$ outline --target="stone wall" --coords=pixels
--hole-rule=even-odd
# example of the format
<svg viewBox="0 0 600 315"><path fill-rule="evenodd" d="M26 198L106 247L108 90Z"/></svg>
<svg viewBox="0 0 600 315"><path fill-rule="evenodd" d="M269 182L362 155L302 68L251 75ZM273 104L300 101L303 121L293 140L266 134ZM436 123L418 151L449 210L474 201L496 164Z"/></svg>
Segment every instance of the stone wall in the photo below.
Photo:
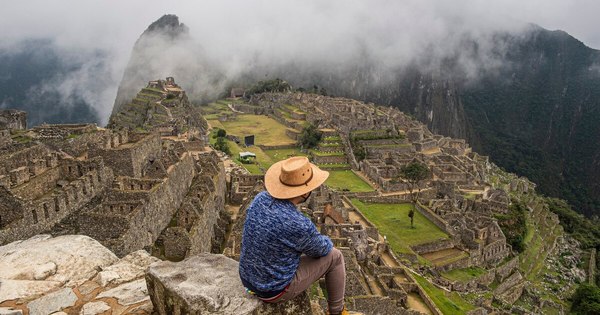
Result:
<svg viewBox="0 0 600 315"><path fill-rule="evenodd" d="M157 239L161 233L168 225L176 211L180 206L186 195L191 184L192 180L196 173L194 166L194 161L189 153L184 153L180 161L170 168L166 177L161 184L154 187L148 192L140 195L146 197L131 198L136 195L129 194L131 199L145 200L143 204L132 211L122 218L116 217L113 215L104 216L107 221L116 220L118 221L123 220L128 223L125 230L118 238L100 239L99 241L109 248L119 256L123 256L130 252L152 245ZM92 233L96 233L83 228L82 229L82 234ZM88 227L93 229L93 224Z"/></svg>
<svg viewBox="0 0 600 315"><path fill-rule="evenodd" d="M25 182L18 186L13 188L12 191L15 195L24 198L31 199L35 199L39 197L56 188L58 179L61 179L61 168L56 167L46 171L42 174L30 178Z"/></svg>
<svg viewBox="0 0 600 315"><path fill-rule="evenodd" d="M252 188L260 181L264 181L264 175L257 175L236 173L231 175L231 185L229 191L229 202L235 204L241 204L243 199Z"/></svg>
<svg viewBox="0 0 600 315"><path fill-rule="evenodd" d="M65 181L65 185L61 188L43 197L33 200L24 201L22 205L23 214L21 219L17 222L13 222L10 226L0 231L0 245L17 240L27 238L40 233L50 230L63 219L92 200L94 198L100 194L112 184L113 176L112 170L104 165L102 159L97 158L92 160L78 162L83 170L79 177L74 178L70 181Z"/></svg>
<svg viewBox="0 0 600 315"><path fill-rule="evenodd" d="M0 129L14 129L23 130L27 128L27 112L11 109L7 110L0 110Z"/></svg>
<svg viewBox="0 0 600 315"><path fill-rule="evenodd" d="M327 156L329 155L322 156L315 154L314 153L311 157L312 162L318 164L346 164L347 160L345 155L339 155Z"/></svg>
<svg viewBox="0 0 600 315"><path fill-rule="evenodd" d="M517 256L512 259L506 263L500 266L499 266L495 269L496 273L496 277L497 277L499 281L502 281L508 277L519 265L519 257Z"/></svg>
<svg viewBox="0 0 600 315"><path fill-rule="evenodd" d="M42 158L51 152L43 144L35 144L31 146L20 150L15 152L11 152L5 155L1 150L0 161L0 175L9 175L9 172L20 167L28 166L28 161Z"/></svg>
<svg viewBox="0 0 600 315"><path fill-rule="evenodd" d="M455 246L454 242L451 240L438 240L440 241L436 241L418 245L411 246L412 249L419 254L424 254L432 252L434 252L446 249L454 248Z"/></svg>
<svg viewBox="0 0 600 315"><path fill-rule="evenodd" d="M287 144L283 145L256 145L263 150L271 150L290 149L294 149L298 147L297 144Z"/></svg>
<svg viewBox="0 0 600 315"><path fill-rule="evenodd" d="M162 148L160 136L156 134L143 135L139 141L131 143L122 144L115 148L110 149L96 148L91 148L90 156L100 156L104 158L106 164L113 168L116 176L144 177L143 171L149 162L160 159ZM132 135L134 140L136 135Z"/></svg>
<svg viewBox="0 0 600 315"><path fill-rule="evenodd" d="M431 221L437 226L441 229L448 234L452 235L449 224L443 219L441 217L434 213L426 207L419 203L415 205L415 207L419 212Z"/></svg>
<svg viewBox="0 0 600 315"><path fill-rule="evenodd" d="M4 130L0 129L0 148L2 148L12 143L12 141L9 130Z"/></svg>
<svg viewBox="0 0 600 315"><path fill-rule="evenodd" d="M494 290L494 296L509 304L516 302L522 294L525 283L523 282L523 278L519 271L517 271L512 274Z"/></svg>

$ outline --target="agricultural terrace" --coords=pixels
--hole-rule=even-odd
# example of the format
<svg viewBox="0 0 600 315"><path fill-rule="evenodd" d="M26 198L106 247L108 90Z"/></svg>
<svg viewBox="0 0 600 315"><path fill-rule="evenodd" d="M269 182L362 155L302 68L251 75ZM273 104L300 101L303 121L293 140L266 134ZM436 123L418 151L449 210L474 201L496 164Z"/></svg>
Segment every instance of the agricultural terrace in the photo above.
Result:
<svg viewBox="0 0 600 315"><path fill-rule="evenodd" d="M344 190L346 189L351 192L369 192L375 190L370 185L350 170L329 170L330 175L325 184L334 189L339 190Z"/></svg>
<svg viewBox="0 0 600 315"><path fill-rule="evenodd" d="M292 156L304 156L307 155L303 153L298 149L289 149L263 150L257 146L245 147L239 145L233 141L227 140L227 143L231 152L232 158L233 161L247 169L252 174L262 174L274 163ZM245 151L254 153L256 156L256 164L243 164L238 158L240 152L245 152ZM210 136L210 143L214 145L216 141L215 135L216 133L216 129L212 129Z"/></svg>
<svg viewBox="0 0 600 315"><path fill-rule="evenodd" d="M227 121L221 121L217 119L232 112L227 105L229 101L219 101L202 106L212 130L210 141L213 145L216 140L214 136L217 128L226 130L227 134L237 136L242 142L244 136L255 135L255 144L259 145L272 146L296 144L297 143L286 134L286 127L277 121L267 116L246 114L238 115L234 118L230 117ZM293 156L305 156L308 154L301 152L298 148L278 149L269 149L263 150L257 146L245 147L227 139L228 145L232 155L232 159L253 174L263 174L272 164ZM350 170L336 170L337 165L333 164L320 165L330 167L330 176L326 182L327 185L337 190L343 190L353 192L364 192L375 191L370 185ZM238 159L239 153L245 151L251 152L256 155L255 164L243 164ZM303 113L291 105L285 105L286 109L299 113ZM327 155L336 154L344 155L343 151L334 153L322 153ZM347 163L339 167L345 169ZM339 136L334 138L339 140Z"/></svg>
<svg viewBox="0 0 600 315"><path fill-rule="evenodd" d="M218 120L208 120L209 124L214 128L220 128L226 130L228 135L235 135L243 141L244 136L255 135L255 144L260 145L265 145L269 146L280 145L294 144L297 142L286 135L286 130L287 128L275 120L267 116L254 115L248 114L244 114L242 115L238 115L235 119L222 122Z"/></svg>
<svg viewBox="0 0 600 315"><path fill-rule="evenodd" d="M363 214L370 221L378 228L381 234L386 236L387 240L394 251L398 253L413 253L410 246L422 244L442 239L447 239L450 237L420 213L415 210L414 221L414 230L411 226L408 214L413 205L408 203L396 204L364 203L358 199L354 198L351 201Z"/></svg>
<svg viewBox="0 0 600 315"><path fill-rule="evenodd" d="M486 270L480 267L467 267L469 268L456 269L449 271L441 273L445 278L452 281L467 282L484 274Z"/></svg>
<svg viewBox="0 0 600 315"><path fill-rule="evenodd" d="M427 279L413 272L412 275L418 283L433 301L443 314L465 314L469 311L475 308L475 307L466 301L456 292L447 292L430 283Z"/></svg>

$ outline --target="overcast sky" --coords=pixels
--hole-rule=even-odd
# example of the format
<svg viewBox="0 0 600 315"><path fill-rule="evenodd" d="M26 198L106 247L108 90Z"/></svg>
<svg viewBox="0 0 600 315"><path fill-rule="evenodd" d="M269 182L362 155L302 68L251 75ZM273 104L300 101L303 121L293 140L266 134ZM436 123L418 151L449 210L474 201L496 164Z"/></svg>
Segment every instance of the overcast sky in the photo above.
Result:
<svg viewBox="0 0 600 315"><path fill-rule="evenodd" d="M405 60L421 50L415 49L433 43L434 50L444 51L446 44L452 42L448 28L466 30L476 35L497 30L515 31L527 23L534 23L551 30L564 30L592 48L600 48L600 20L596 16L600 10L600 0L479 0L428 0L381 1L373 0L354 1L344 0L263 1L258 0L176 1L127 0L123 1L0 0L0 48L10 48L14 42L30 38L52 38L64 50L73 52L102 50L105 54L107 68L102 71L114 84L85 96L106 120L134 42L150 23L167 13L179 15L180 21L189 26L192 37L198 42L211 58L225 60L229 66L226 71L237 72L237 64L247 64L254 55L269 51L268 58L273 60L291 58L337 60L356 55L357 49L363 46L371 47L383 63ZM95 73L82 73L60 87L66 93L99 89L89 88Z"/></svg>

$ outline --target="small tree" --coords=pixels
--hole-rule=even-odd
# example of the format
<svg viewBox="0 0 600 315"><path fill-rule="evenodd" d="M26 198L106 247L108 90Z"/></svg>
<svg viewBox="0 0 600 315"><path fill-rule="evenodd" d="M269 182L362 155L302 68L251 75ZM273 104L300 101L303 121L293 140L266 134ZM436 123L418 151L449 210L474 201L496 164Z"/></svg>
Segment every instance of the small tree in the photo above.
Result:
<svg viewBox="0 0 600 315"><path fill-rule="evenodd" d="M217 150L219 150L229 155L231 155L231 153L229 147L225 138L223 137L218 137L215 143L214 148Z"/></svg>
<svg viewBox="0 0 600 315"><path fill-rule="evenodd" d="M414 213L415 215L414 208L414 204L409 211L408 216L410 218L411 224L411 228L415 229L414 228Z"/></svg>
<svg viewBox="0 0 600 315"><path fill-rule="evenodd" d="M226 130L222 129L218 129L216 133L216 136L219 137L226 137L227 134Z"/></svg>
<svg viewBox="0 0 600 315"><path fill-rule="evenodd" d="M419 196L420 190L419 183L429 177L430 171L427 165L420 162L416 161L408 164L401 168L400 171L399 177L403 179L408 182L409 186L409 190L412 197L413 202L416 202ZM415 188L418 189L417 193L414 192Z"/></svg>
<svg viewBox="0 0 600 315"><path fill-rule="evenodd" d="M429 177L430 171L427 165L423 163L415 161L408 164L400 169L399 177L403 179L408 182L410 192L413 203L417 203L420 192L420 188L419 183ZM411 227L415 228L414 227L414 207L407 213L411 220ZM415 192L415 188L417 188L417 192Z"/></svg>
<svg viewBox="0 0 600 315"><path fill-rule="evenodd" d="M319 131L317 129L314 125L310 124L303 129L298 141L301 146L308 149L314 147L318 144L322 137L322 133Z"/></svg>

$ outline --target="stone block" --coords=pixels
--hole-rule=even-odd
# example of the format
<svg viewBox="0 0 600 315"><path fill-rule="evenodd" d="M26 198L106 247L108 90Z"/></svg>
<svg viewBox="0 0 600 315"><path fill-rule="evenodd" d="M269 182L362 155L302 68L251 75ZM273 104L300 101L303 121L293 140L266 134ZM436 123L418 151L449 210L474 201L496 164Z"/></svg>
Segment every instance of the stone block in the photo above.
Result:
<svg viewBox="0 0 600 315"><path fill-rule="evenodd" d="M16 310L10 307L0 307L0 315L21 315L24 313L20 310Z"/></svg>
<svg viewBox="0 0 600 315"><path fill-rule="evenodd" d="M9 176L4 175L0 175L0 186L2 186L8 188L10 187L11 181Z"/></svg>
<svg viewBox="0 0 600 315"><path fill-rule="evenodd" d="M17 186L24 183L28 181L30 177L29 170L27 167L23 166L22 167L9 171L10 175L11 181L14 186Z"/></svg>
<svg viewBox="0 0 600 315"><path fill-rule="evenodd" d="M100 301L96 301L98 302L94 302L86 303L82 308L80 315L94 315L101 314L111 309L111 308L106 302Z"/></svg>
<svg viewBox="0 0 600 315"><path fill-rule="evenodd" d="M118 303L124 306L136 304L144 301L148 300L148 296L147 287L144 279L140 279L135 281L123 284L110 290L104 292L98 295L97 298L109 298L111 297L117 299Z"/></svg>
<svg viewBox="0 0 600 315"><path fill-rule="evenodd" d="M44 296L37 299L33 301L28 304L29 312L30 315L46 315L63 309L74 305L78 298L77 297L71 288L65 288L60 290Z"/></svg>
<svg viewBox="0 0 600 315"><path fill-rule="evenodd" d="M239 264L234 260L222 255L204 253L177 263L165 261L155 263L151 265L146 274L146 279L149 293L157 313L162 315L171 314L253 314L257 315L284 314L312 314L308 296L304 293L290 302L278 304L267 304L247 294L240 281L238 272Z"/></svg>
<svg viewBox="0 0 600 315"><path fill-rule="evenodd" d="M42 173L47 169L46 162L45 160L41 159L33 159L35 160L31 161L29 168L30 173L34 175L34 176L38 175Z"/></svg>

